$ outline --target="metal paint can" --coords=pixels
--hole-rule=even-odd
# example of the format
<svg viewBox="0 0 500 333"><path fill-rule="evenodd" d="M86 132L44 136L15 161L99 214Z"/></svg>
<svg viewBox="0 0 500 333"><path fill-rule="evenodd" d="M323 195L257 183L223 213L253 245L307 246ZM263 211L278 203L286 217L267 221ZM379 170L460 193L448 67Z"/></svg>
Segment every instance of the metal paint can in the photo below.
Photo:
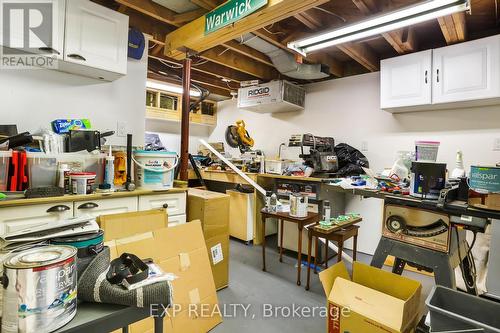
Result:
<svg viewBox="0 0 500 333"><path fill-rule="evenodd" d="M304 195L293 193L295 194L291 194L289 198L290 202L290 216L296 217L300 218L307 217L308 213L308 197Z"/></svg>
<svg viewBox="0 0 500 333"><path fill-rule="evenodd" d="M69 246L56 246L51 245L47 246L34 248L10 255L3 263L4 269L2 280L3 290L3 308L2 333L33 332L53 332L67 323L76 315L77 299L77 275L76 258L77 252L76 248Z"/></svg>

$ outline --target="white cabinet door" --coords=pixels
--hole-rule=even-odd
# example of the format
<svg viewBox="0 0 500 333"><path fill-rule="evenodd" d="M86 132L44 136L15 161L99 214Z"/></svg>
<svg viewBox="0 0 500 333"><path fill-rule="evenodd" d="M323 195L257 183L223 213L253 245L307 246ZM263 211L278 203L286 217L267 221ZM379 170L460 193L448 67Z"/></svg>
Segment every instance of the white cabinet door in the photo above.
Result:
<svg viewBox="0 0 500 333"><path fill-rule="evenodd" d="M63 202L61 203L47 204L27 206L13 207L4 208L0 209L0 235L3 235L7 232L11 232L30 227L44 225L59 220L73 217L73 202Z"/></svg>
<svg viewBox="0 0 500 333"><path fill-rule="evenodd" d="M431 104L432 88L431 80L432 72L432 50L428 50L381 61L381 108L383 109Z"/></svg>
<svg viewBox="0 0 500 333"><path fill-rule="evenodd" d="M79 202L74 202L74 212L75 216L79 216L87 214L96 217L103 215L124 213L137 211L138 205L138 201L137 197L127 197L125 198L118 198L110 199L94 200Z"/></svg>
<svg viewBox="0 0 500 333"><path fill-rule="evenodd" d="M10 52L17 54L16 50L23 50L30 53L47 56L61 60L63 59L65 19L65 0L48 0L44 1L12 2L2 3L2 7L4 18L8 19L9 33L3 30L8 26L0 24L0 35L6 38L0 38L0 45L5 46L4 51L7 56ZM24 28L29 26L29 30Z"/></svg>
<svg viewBox="0 0 500 333"><path fill-rule="evenodd" d="M476 100L500 97L500 35L495 36L433 50L433 104L442 103L464 101Z"/></svg>
<svg viewBox="0 0 500 333"><path fill-rule="evenodd" d="M117 73L126 74L127 68L128 32L128 16L122 14L94 3L87 0L67 0L66 19L65 50L64 59L68 62L92 67Z"/></svg>
<svg viewBox="0 0 500 333"><path fill-rule="evenodd" d="M139 196L139 211L146 210L156 209L161 208L166 208L170 220L170 216L186 214L186 193L184 192L182 193L152 195Z"/></svg>

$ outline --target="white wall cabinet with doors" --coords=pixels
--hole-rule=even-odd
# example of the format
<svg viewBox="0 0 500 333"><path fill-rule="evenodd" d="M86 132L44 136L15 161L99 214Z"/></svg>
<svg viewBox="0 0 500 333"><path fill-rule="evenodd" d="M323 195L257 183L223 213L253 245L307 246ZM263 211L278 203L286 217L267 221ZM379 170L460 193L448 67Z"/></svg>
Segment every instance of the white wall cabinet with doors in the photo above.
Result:
<svg viewBox="0 0 500 333"><path fill-rule="evenodd" d="M54 38L54 44L49 47L43 46L41 40L38 46L29 45L31 53L50 57L57 60L57 67L53 68L65 72L111 81L127 74L128 29L129 17L88 0L47 0L52 2L54 22L53 26ZM4 43L3 37L0 42L5 51L25 47L22 29L14 29L8 43ZM23 16L11 14L11 27L23 26ZM13 46L7 49L7 45Z"/></svg>
<svg viewBox="0 0 500 333"><path fill-rule="evenodd" d="M394 113L400 112L465 107L500 104L500 35L494 36L454 45L384 60L381 63L381 108Z"/></svg>
<svg viewBox="0 0 500 333"><path fill-rule="evenodd" d="M131 212L161 208L166 208L168 216L169 226L174 226L179 224L186 223L186 192L178 193L166 193L150 195L135 195L116 198L112 196L108 197L101 197L97 199L91 198L85 201L71 201L71 197L64 197L64 201L51 203L0 207L0 237L6 233L15 231L35 226L52 223L58 220L79 216L86 214L96 217L101 215Z"/></svg>

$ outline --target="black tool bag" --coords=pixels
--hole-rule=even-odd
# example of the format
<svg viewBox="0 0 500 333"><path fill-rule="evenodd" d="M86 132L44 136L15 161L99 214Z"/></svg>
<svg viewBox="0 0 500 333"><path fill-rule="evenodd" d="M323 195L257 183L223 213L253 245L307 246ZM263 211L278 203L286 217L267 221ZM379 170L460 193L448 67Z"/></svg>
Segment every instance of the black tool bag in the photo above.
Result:
<svg viewBox="0 0 500 333"><path fill-rule="evenodd" d="M95 258L84 271L78 282L78 299L89 302L107 303L125 305L137 307L148 307L152 304L156 305L160 304L166 307L170 306L172 301L172 287L170 281L163 281L148 285L132 290L128 290L115 282L122 282L124 278L131 278L130 282L134 281L138 282L142 279L147 278L148 270L138 262L148 266L135 256L129 254L125 254L113 261L115 268L111 268L109 247L105 247Z"/></svg>

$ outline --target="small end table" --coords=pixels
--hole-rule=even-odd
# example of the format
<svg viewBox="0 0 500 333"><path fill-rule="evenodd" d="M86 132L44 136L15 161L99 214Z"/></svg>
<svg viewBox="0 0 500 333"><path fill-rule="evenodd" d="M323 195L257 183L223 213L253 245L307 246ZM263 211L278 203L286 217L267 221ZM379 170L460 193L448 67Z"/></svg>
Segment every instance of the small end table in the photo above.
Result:
<svg viewBox="0 0 500 333"><path fill-rule="evenodd" d="M316 273L317 264L317 260L319 253L319 238L325 238L325 259L324 263L325 268L328 268L328 255L329 241L337 242L338 246L337 262L341 262L344 242L353 237L353 260L356 261L357 253L357 244L358 230L360 227L354 224L361 222L363 218L354 218L346 223L344 223L337 228L325 229L320 228L318 223L308 228L308 254L307 277L306 290L309 290L310 280L311 261L312 243L313 237L316 237L316 251L314 261L314 268Z"/></svg>
<svg viewBox="0 0 500 333"><path fill-rule="evenodd" d="M278 220L281 231L280 236L280 262L282 262L283 243L284 225L284 221L292 222L297 224L298 230L298 255L297 259L298 263L297 272L297 285L300 286L301 284L301 275L302 253L302 232L305 226L319 222L320 220L319 214L317 213L308 212L307 216L302 218L290 216L289 212L271 212L265 208L261 210L262 222L262 241L263 263L263 271L266 271L265 249L266 243L266 218L275 218Z"/></svg>

